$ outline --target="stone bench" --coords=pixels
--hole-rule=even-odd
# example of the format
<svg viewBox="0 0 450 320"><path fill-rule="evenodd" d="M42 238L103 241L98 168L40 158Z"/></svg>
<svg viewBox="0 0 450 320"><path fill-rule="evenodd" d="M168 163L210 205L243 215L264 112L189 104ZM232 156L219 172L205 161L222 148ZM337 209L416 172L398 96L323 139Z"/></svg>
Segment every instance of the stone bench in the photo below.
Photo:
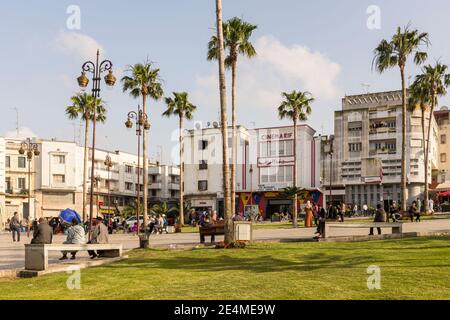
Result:
<svg viewBox="0 0 450 320"><path fill-rule="evenodd" d="M381 222L359 223L329 223L325 223L324 233L323 237L326 238L330 237L330 233L331 229L338 228L391 228L393 234L401 234L402 232L402 223L393 223Z"/></svg>
<svg viewBox="0 0 450 320"><path fill-rule="evenodd" d="M48 255L49 251L67 251L69 252L74 251L103 250L102 257L122 257L122 244L25 244L25 270L29 270L40 271L48 269Z"/></svg>

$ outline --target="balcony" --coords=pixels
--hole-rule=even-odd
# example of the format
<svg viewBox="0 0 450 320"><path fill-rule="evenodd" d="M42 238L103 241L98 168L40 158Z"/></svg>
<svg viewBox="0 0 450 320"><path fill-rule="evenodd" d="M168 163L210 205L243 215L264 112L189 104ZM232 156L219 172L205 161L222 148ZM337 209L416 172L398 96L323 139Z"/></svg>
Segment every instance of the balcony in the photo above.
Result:
<svg viewBox="0 0 450 320"><path fill-rule="evenodd" d="M162 185L161 182L150 182L148 188L151 190L157 190L162 189Z"/></svg>
<svg viewBox="0 0 450 320"><path fill-rule="evenodd" d="M369 151L369 156L384 155L394 155L396 154L396 150L382 149L378 149L374 150L374 149Z"/></svg>
<svg viewBox="0 0 450 320"><path fill-rule="evenodd" d="M396 112L395 110L391 111L387 110L381 111L375 109L374 111L369 111L369 119L378 119L395 118L396 116Z"/></svg>
<svg viewBox="0 0 450 320"><path fill-rule="evenodd" d="M169 190L180 190L180 184L178 183L169 183L168 186Z"/></svg>

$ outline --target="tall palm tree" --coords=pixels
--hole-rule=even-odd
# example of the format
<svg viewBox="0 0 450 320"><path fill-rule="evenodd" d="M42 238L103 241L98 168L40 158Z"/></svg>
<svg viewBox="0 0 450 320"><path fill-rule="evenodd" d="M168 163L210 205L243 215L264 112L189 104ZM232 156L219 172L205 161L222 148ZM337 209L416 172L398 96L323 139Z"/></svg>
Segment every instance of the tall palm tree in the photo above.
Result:
<svg viewBox="0 0 450 320"><path fill-rule="evenodd" d="M179 198L180 208L179 212L180 216L180 224L184 226L184 163L183 159L184 155L183 134L184 124L184 119L192 120L194 113L197 107L191 103L188 99L188 94L185 92L173 92L174 98L168 97L165 98L165 102L167 106L167 110L163 112L163 116L169 117L175 115L179 117L179 144L180 148L179 152L180 162L180 191Z"/></svg>
<svg viewBox="0 0 450 320"><path fill-rule="evenodd" d="M425 212L428 212L429 189L428 182L428 168L430 147L431 129L434 109L438 103L438 97L446 95L448 86L450 86L450 74L447 74L448 66L437 62L435 65L426 65L423 69L421 74L417 75L413 87L421 88L422 95L424 96L424 100L430 105L426 142L425 159L425 181L424 204Z"/></svg>
<svg viewBox="0 0 450 320"><path fill-rule="evenodd" d="M417 30L411 30L407 25L403 30L399 27L390 41L383 39L375 49L374 54L373 65L380 74L388 69L398 66L400 70L402 90L402 154L401 177L401 187L402 191L401 198L401 210L406 211L407 192L406 185L406 124L407 102L407 92L405 80L405 70L407 61L410 56L415 55L413 60L416 65L422 64L427 58L427 53L419 50L422 45L429 46L429 40L428 33L421 33Z"/></svg>
<svg viewBox="0 0 450 320"><path fill-rule="evenodd" d="M294 90L290 93L283 92L282 95L283 99L284 99L278 108L278 114L281 119L287 118L293 121L294 125L294 162L293 183L292 187L295 188L297 187L297 150L297 121L306 121L308 116L311 112L311 103L315 100L309 92L303 92ZM298 216L297 201L297 192L293 196L293 223L295 228L298 227L297 214Z"/></svg>
<svg viewBox="0 0 450 320"><path fill-rule="evenodd" d="M224 43L224 47L228 49L228 55L225 59L225 65L227 68L231 68L232 74L232 154L230 192L231 190L231 207L234 212L236 206L235 201L236 197L235 193L236 179L237 147L237 124L236 101L236 72L238 56L241 55L246 56L250 58L256 56L256 51L249 39L257 26L244 21L238 17L234 17L223 23ZM217 60L218 56L218 45L217 36L213 35L208 45L208 49L207 60Z"/></svg>
<svg viewBox="0 0 450 320"><path fill-rule="evenodd" d="M79 93L71 98L72 105L68 106L66 109L66 113L70 119L76 119L80 117L85 123L84 157L83 176L83 208L82 212L83 220L84 222L86 219L86 208L87 190L88 150L89 122L93 121L93 117L94 105L96 108L96 121L104 123L106 119L106 109L103 101L99 98L95 99L93 96L86 93Z"/></svg>
<svg viewBox="0 0 450 320"><path fill-rule="evenodd" d="M216 28L217 32L218 54L219 82L220 103L222 146L222 163L223 179L224 201L225 228L224 237L224 243L230 243L233 239L233 227L230 192L230 173L228 161L228 129L227 116L226 93L225 70L224 36L223 33L222 8L222 0L216 0Z"/></svg>
<svg viewBox="0 0 450 320"><path fill-rule="evenodd" d="M143 113L147 115L147 97L158 101L163 95L163 91L161 81L159 77L159 69L153 67L151 62L147 61L146 62L133 65L129 67L127 71L132 75L128 76L124 76L121 80L123 84L123 92L129 92L130 95L135 98L142 98ZM148 177L147 170L148 172L147 155L147 130L144 130L143 135L143 187L144 209L143 222L145 226L148 224Z"/></svg>

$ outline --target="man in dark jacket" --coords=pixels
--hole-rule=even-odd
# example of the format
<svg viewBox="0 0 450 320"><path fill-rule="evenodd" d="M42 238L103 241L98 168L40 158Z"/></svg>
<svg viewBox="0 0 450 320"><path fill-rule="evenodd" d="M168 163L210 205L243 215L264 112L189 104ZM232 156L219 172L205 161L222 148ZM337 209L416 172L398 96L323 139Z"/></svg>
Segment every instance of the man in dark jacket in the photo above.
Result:
<svg viewBox="0 0 450 320"><path fill-rule="evenodd" d="M45 219L41 217L39 220L39 223L33 232L33 238L31 241L32 244L51 244L52 242L53 230Z"/></svg>
<svg viewBox="0 0 450 320"><path fill-rule="evenodd" d="M380 204L377 205L377 210L375 215L374 222L386 222L387 218L387 215L385 211ZM379 227L377 227L378 234L381 234L381 228ZM368 235L373 235L373 228L370 228L370 234Z"/></svg>

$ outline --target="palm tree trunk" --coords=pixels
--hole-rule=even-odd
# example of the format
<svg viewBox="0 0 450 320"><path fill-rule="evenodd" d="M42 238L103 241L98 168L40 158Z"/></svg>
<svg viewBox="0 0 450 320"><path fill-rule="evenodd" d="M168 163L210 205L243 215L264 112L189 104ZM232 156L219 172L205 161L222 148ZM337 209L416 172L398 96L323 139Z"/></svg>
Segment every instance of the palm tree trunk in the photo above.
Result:
<svg viewBox="0 0 450 320"><path fill-rule="evenodd" d="M402 154L401 163L401 210L406 212L407 196L406 172L406 113L407 115L406 106L406 86L405 81L404 66L401 66L400 69L402 85L402 145L401 150Z"/></svg>
<svg viewBox="0 0 450 320"><path fill-rule="evenodd" d="M293 187L296 188L297 180L297 156L296 158L297 152L297 115L295 115L294 122L294 157L293 178ZM295 193L293 200L293 222L294 228L298 228L298 223L297 210L298 212L297 203L297 193Z"/></svg>
<svg viewBox="0 0 450 320"><path fill-rule="evenodd" d="M87 218L86 206L87 198L87 187L88 165L88 142L89 128L89 124L90 120L88 115L86 118L85 129L84 153L83 177L83 196L82 200L83 206L82 210L83 222L85 222Z"/></svg>
<svg viewBox="0 0 450 320"><path fill-rule="evenodd" d="M144 230L146 230L148 219L148 176L147 171L148 167L147 160L147 130L144 129L143 132L143 187L143 218ZM146 115L146 98L147 98L145 94L143 94L143 114Z"/></svg>
<svg viewBox="0 0 450 320"><path fill-rule="evenodd" d="M429 114L429 119L427 137L427 141L425 159L425 180L424 201L424 205L425 213L428 213L429 208L428 207L429 196L428 175L429 150L430 146L431 130L433 115L435 104L436 94L434 90L432 92L432 97L431 108Z"/></svg>
<svg viewBox="0 0 450 320"><path fill-rule="evenodd" d="M237 154L237 125L236 121L237 117L236 110L236 61L233 61L232 68L232 152L231 175L231 209L233 213L236 209L236 205L235 203L236 197L235 193L236 183L236 176Z"/></svg>
<svg viewBox="0 0 450 320"><path fill-rule="evenodd" d="M179 207L180 223L182 227L184 224L184 165L183 156L184 152L183 139L183 114L180 113L179 118L179 143L180 147L179 151L180 159L180 186L179 203Z"/></svg>
<svg viewBox="0 0 450 320"><path fill-rule="evenodd" d="M223 162L222 166L223 176L224 202L225 226L224 239L225 243L230 243L233 239L233 225L231 208L230 189L230 172L228 162L228 130L227 117L226 94L225 69L224 58L224 52L222 22L222 0L216 0L216 13L217 37L219 45L218 55L219 73L219 86L220 96L221 118L222 144L222 154Z"/></svg>

